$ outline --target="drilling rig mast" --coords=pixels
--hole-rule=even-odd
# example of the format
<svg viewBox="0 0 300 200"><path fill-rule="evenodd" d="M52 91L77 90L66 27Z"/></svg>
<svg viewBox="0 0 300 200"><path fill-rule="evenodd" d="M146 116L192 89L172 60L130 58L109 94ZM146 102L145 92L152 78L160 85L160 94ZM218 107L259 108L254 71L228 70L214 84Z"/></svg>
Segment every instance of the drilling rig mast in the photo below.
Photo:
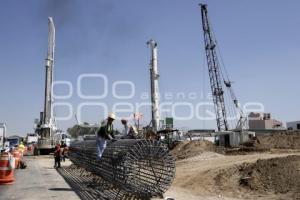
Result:
<svg viewBox="0 0 300 200"><path fill-rule="evenodd" d="M50 16L48 19L49 27L48 50L47 53L46 63L46 67L45 86L45 93L44 112L44 124L52 124L53 122L52 100L52 93L53 75L54 59L55 39L55 28L53 20Z"/></svg>
<svg viewBox="0 0 300 200"><path fill-rule="evenodd" d="M157 132L159 128L159 112L158 107L159 109L158 94L158 79L159 77L157 65L157 42L151 39L151 40L148 41L147 44L151 49L151 55L150 70L151 88L151 92L152 112L152 121L151 119L152 127L154 132Z"/></svg>

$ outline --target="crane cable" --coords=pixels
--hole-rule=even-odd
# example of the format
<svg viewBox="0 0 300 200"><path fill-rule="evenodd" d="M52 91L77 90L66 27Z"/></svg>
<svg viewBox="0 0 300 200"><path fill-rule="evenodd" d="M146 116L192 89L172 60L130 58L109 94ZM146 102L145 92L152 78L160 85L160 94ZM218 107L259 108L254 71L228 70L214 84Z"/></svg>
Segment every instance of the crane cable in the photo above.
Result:
<svg viewBox="0 0 300 200"><path fill-rule="evenodd" d="M216 45L218 55L219 55L221 67L220 68L220 72L224 83L226 87L230 94L230 98L227 99L231 99L234 104L234 108L231 103L230 105L231 105L230 107L228 103L227 106L229 108L229 112L233 113L233 116L235 116L238 114L241 116L239 117L243 117L243 112L241 108L239 107L238 102L238 101L235 94L231 84L233 83L230 81L229 74L225 65L223 57L220 50L218 42L217 42L213 28L211 27L212 34L215 41L214 41ZM238 123L237 121L236 125ZM225 71L225 76L224 74Z"/></svg>

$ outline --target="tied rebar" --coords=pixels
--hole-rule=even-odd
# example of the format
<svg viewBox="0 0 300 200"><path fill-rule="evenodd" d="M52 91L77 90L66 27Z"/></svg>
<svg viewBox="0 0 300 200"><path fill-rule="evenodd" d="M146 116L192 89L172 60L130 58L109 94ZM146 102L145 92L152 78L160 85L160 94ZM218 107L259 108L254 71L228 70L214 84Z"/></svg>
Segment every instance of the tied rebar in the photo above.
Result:
<svg viewBox="0 0 300 200"><path fill-rule="evenodd" d="M100 177L129 194L135 195L138 197L148 197L161 196L170 187L175 175L175 161L169 152L168 148L159 141L151 140L140 140L120 139L122 140L109 141L105 150L100 160L97 160L97 149L96 140L90 140L74 142L70 145L69 159L75 164Z"/></svg>

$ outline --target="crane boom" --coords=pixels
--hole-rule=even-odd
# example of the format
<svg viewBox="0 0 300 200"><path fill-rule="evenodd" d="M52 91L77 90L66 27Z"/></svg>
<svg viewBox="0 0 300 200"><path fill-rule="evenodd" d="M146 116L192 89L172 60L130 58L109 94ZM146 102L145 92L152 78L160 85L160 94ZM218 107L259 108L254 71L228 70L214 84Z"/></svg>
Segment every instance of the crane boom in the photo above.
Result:
<svg viewBox="0 0 300 200"><path fill-rule="evenodd" d="M207 5L203 4L200 4L201 7L202 23L204 35L204 39L206 56L209 74L212 95L213 97L214 107L216 115L216 119L218 128L218 131L226 131L229 129L226 114L225 104L224 97L224 92L222 87L220 67L219 61L217 56L216 47L216 43L212 33L208 18Z"/></svg>
<svg viewBox="0 0 300 200"><path fill-rule="evenodd" d="M52 92L53 88L53 75L54 61L55 39L55 28L54 23L52 17L49 17L48 20L49 33L48 38L48 46L47 57L45 60L45 66L46 70L45 75L45 84L44 107L44 112L40 112L40 122L36 124L35 132L39 135L37 146L35 149L35 155L41 154L46 153L44 154L49 154L53 150L55 146L55 142L56 142L54 137L57 132L57 128L55 124L55 119L53 115L53 96Z"/></svg>
<svg viewBox="0 0 300 200"><path fill-rule="evenodd" d="M52 94L53 74L54 58L55 38L55 28L54 23L52 17L49 17L48 20L49 31L48 42L48 49L46 61L46 69L45 88L45 93L44 112L44 116L43 123L46 124L52 124L53 119L52 106Z"/></svg>

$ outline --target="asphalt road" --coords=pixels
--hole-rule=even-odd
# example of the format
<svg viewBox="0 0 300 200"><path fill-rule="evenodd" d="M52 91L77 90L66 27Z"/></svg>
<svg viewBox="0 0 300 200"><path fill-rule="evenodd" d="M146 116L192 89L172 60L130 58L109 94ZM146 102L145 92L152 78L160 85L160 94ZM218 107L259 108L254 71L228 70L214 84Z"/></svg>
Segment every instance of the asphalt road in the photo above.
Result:
<svg viewBox="0 0 300 200"><path fill-rule="evenodd" d="M3 200L54 200L59 199L78 200L80 199L74 191L70 187L60 175L53 167L54 162L52 156L41 156L37 157L26 157L27 166L28 165L26 169L19 169L15 170L15 183L12 185L0 185L0 199ZM71 163L67 161L61 165L68 165Z"/></svg>

